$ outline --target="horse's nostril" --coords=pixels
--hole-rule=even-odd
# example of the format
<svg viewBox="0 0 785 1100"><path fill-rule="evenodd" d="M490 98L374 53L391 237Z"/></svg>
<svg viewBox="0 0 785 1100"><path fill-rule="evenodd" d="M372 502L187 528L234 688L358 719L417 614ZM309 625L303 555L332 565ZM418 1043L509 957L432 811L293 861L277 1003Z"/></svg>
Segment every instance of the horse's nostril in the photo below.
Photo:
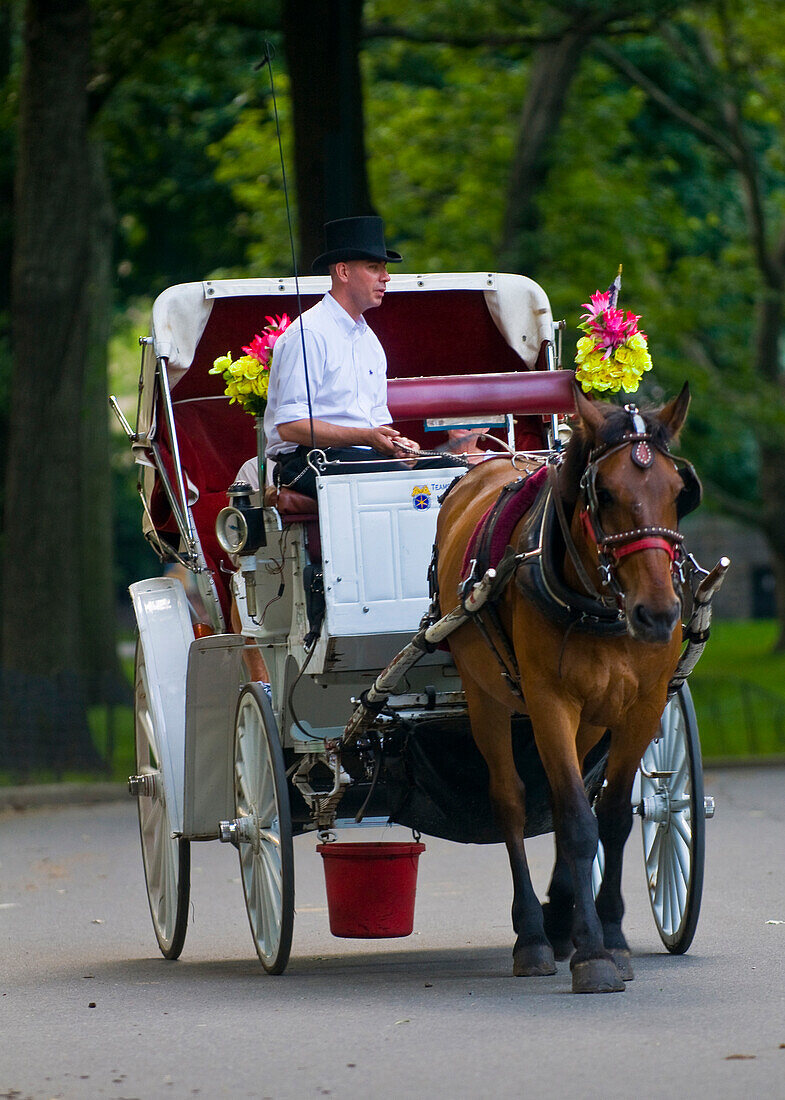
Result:
<svg viewBox="0 0 785 1100"><path fill-rule="evenodd" d="M632 617L636 625L646 628L654 626L654 619L646 605L639 603L634 606L632 613Z"/></svg>
<svg viewBox="0 0 785 1100"><path fill-rule="evenodd" d="M630 614L631 624L634 632L647 637L652 640L667 640L671 635L678 622L680 613L678 601L669 609L655 612L643 603L639 603L634 606Z"/></svg>

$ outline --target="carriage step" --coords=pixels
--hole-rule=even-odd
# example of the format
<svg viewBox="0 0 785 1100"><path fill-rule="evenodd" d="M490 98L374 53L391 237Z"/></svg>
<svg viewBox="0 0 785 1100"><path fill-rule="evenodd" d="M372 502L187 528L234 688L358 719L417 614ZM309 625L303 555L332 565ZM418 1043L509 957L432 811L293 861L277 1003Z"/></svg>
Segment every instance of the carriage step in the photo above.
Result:
<svg viewBox="0 0 785 1100"><path fill-rule="evenodd" d="M133 775L128 777L128 789L130 794L134 796L156 798L158 790L157 782L158 773L147 773L142 775Z"/></svg>
<svg viewBox="0 0 785 1100"><path fill-rule="evenodd" d="M704 815L706 819L710 819L714 817L715 813L715 801L714 796L708 795L704 797Z"/></svg>

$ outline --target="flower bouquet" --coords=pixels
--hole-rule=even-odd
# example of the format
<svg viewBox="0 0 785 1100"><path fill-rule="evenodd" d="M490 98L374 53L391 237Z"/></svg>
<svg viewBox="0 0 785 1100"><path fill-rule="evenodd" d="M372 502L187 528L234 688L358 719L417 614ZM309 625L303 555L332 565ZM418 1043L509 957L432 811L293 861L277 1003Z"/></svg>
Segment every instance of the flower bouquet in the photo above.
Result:
<svg viewBox="0 0 785 1100"><path fill-rule="evenodd" d="M597 291L583 307L588 312L581 317L580 329L587 334L578 340L576 358L576 379L586 393L593 391L615 393L622 389L628 392L635 392L644 373L652 368L652 361L649 353L646 334L638 328L639 316L615 307L621 281L619 276L605 293Z"/></svg>
<svg viewBox="0 0 785 1100"><path fill-rule="evenodd" d="M267 324L260 335L255 335L249 345L241 347L244 355L234 360L230 351L216 359L209 373L222 375L226 384L225 392L230 398L230 404L236 402L257 419L263 417L267 402L270 366L274 346L277 340L290 324L290 318L286 314L265 318Z"/></svg>

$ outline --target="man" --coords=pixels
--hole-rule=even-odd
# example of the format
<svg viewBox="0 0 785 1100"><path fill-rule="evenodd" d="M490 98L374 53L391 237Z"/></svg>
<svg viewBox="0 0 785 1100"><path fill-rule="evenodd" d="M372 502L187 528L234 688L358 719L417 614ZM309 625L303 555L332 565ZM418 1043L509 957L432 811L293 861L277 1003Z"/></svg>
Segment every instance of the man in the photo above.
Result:
<svg viewBox="0 0 785 1100"><path fill-rule="evenodd" d="M380 342L362 315L381 305L390 276L386 264L401 262L401 255L386 248L381 217L354 217L329 222L324 226L327 250L312 263L313 273L331 275L331 288L324 298L291 324L275 344L264 424L267 458L276 464L273 477L278 485L288 486L315 498L315 476L306 459L313 446L324 451L328 459L363 464L344 467L353 471L374 469L379 460L411 457L420 447L393 428L386 402L386 357ZM450 464L437 459L427 465Z"/></svg>

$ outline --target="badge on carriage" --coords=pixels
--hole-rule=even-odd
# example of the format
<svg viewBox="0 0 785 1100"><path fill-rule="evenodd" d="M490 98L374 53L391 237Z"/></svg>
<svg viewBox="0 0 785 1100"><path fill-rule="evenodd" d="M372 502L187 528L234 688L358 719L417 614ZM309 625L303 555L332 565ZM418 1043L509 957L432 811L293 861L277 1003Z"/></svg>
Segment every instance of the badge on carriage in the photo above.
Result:
<svg viewBox="0 0 785 1100"><path fill-rule="evenodd" d="M426 485L422 486L414 486L412 490L412 502L415 510L426 510L430 508L431 502L431 489Z"/></svg>

